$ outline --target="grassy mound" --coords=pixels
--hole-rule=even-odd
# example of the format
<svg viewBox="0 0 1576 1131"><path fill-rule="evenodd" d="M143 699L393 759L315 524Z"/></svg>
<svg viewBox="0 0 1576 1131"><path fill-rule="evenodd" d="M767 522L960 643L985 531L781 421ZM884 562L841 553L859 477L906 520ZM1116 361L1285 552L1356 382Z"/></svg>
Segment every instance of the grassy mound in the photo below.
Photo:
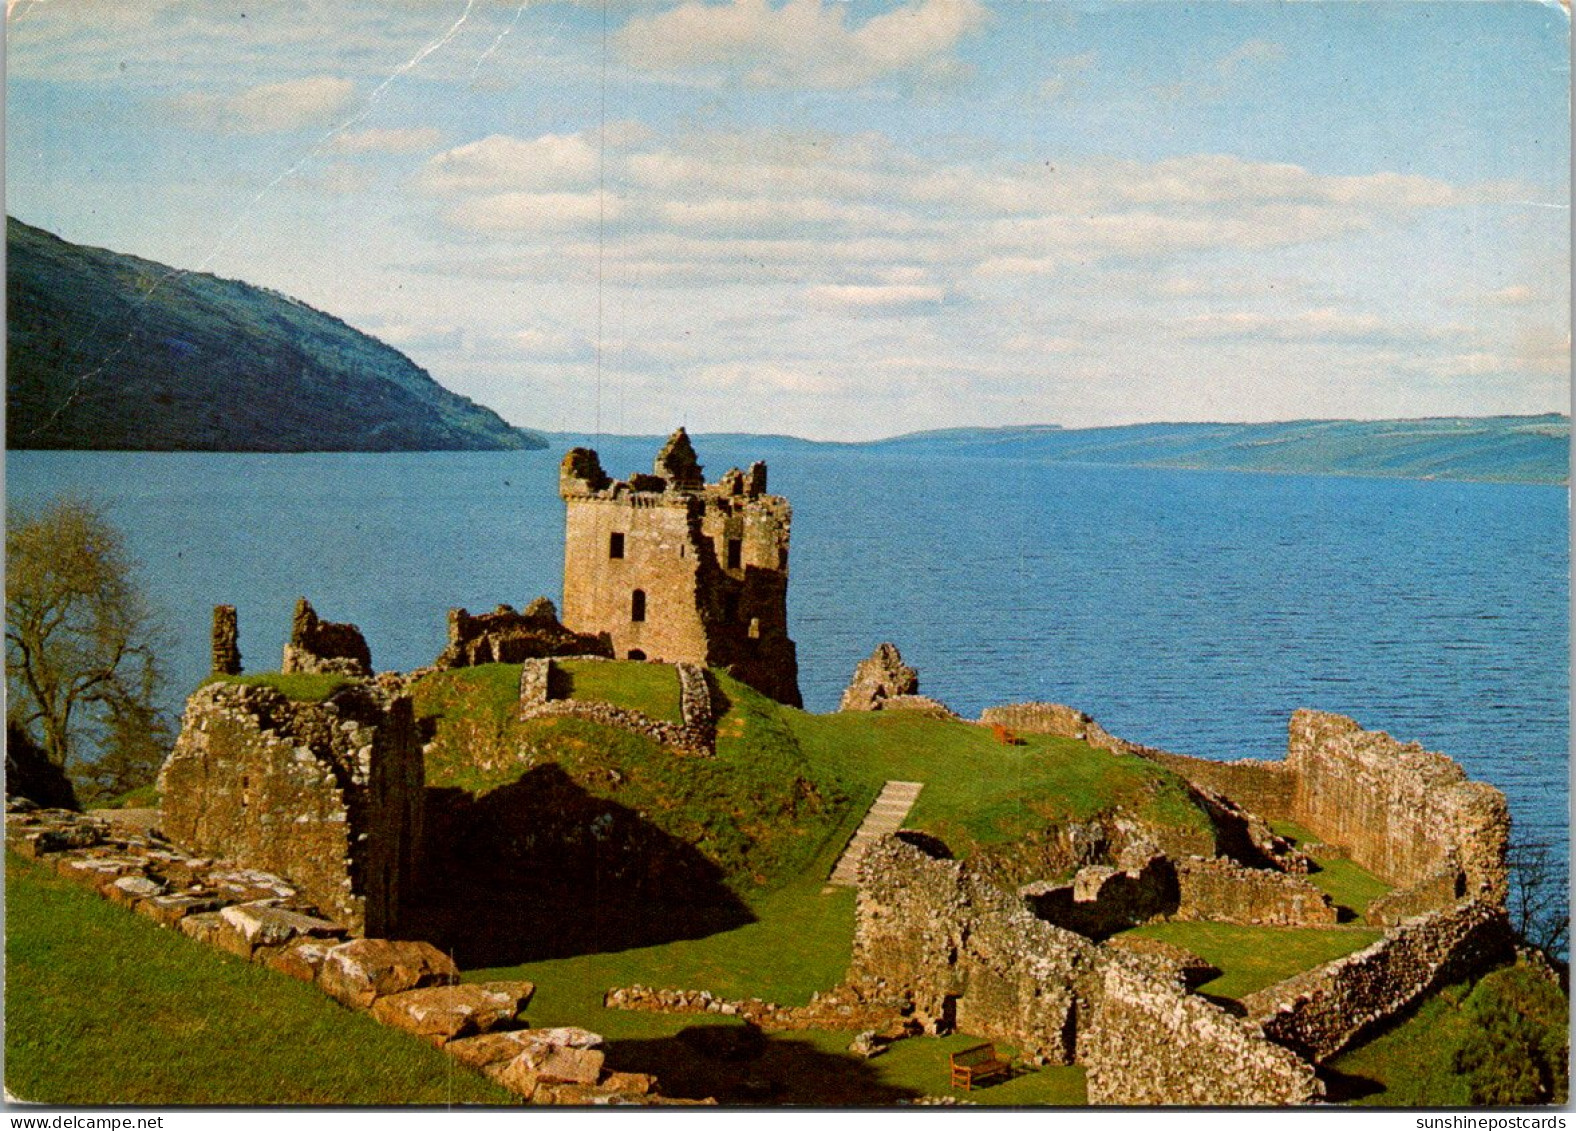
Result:
<svg viewBox="0 0 1576 1131"><path fill-rule="evenodd" d="M1317 852L1309 853L1320 869L1308 875L1308 880L1330 896L1337 906L1347 908L1358 918L1366 912L1369 903L1392 890L1392 886L1348 858ZM1316 836L1296 823L1284 820L1271 821L1272 830L1306 851L1307 845L1320 843Z"/></svg>
<svg viewBox="0 0 1576 1131"><path fill-rule="evenodd" d="M671 665L621 661L564 661L555 663L555 669L564 675L566 682L565 697L578 700L601 702L638 711L656 720L681 724L680 695L677 673Z"/></svg>
<svg viewBox="0 0 1576 1131"><path fill-rule="evenodd" d="M1023 746L998 743L989 728L963 722L929 718L911 711L858 712L812 715L779 707L780 716L798 738L808 760L845 780L862 804L869 805L885 780L923 781L924 788L905 825L940 836L959 857L988 846L1006 846L1053 823L1084 820L1120 809L1142 821L1206 834L1210 827L1208 815L1189 798L1184 781L1167 769L1137 758L1115 756L1076 740L1040 735L1023 736Z"/></svg>
<svg viewBox="0 0 1576 1131"><path fill-rule="evenodd" d="M723 882L741 893L773 887L802 872L844 823L850 800L840 778L829 766L812 764L779 714L788 710L724 675L716 679L728 709L720 722L716 757L683 757L643 736L575 718L518 719L519 665L485 665L429 675L414 685L416 713L434 728L426 766L429 786L458 788L478 797L513 786L533 770L554 765L590 797L619 806L674 840L692 847L720 870ZM640 663L611 662L569 666L579 694L589 687L602 698L658 714L668 691L648 673L673 670ZM677 684L674 677L670 699L676 718Z"/></svg>
<svg viewBox="0 0 1576 1131"><path fill-rule="evenodd" d="M513 1097L418 1041L342 1008L314 988L205 947L107 902L39 866L7 853L5 1028L6 1089L21 1100L52 1104L223 1105L512 1103Z"/></svg>

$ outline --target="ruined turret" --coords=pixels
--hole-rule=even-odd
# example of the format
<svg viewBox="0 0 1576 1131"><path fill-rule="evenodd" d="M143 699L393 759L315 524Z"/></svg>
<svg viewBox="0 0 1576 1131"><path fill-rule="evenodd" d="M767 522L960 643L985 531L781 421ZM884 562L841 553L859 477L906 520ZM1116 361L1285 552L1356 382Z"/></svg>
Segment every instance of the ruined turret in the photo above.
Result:
<svg viewBox="0 0 1576 1131"><path fill-rule="evenodd" d="M747 474L734 470L709 485L688 434L680 427L655 457L653 474L633 474L628 481L608 480L595 451L578 447L567 454L560 469L560 492L567 506L563 622L573 632L610 639L616 657L698 663L726 669L737 678L782 701L800 705L795 647L787 632L786 605L791 508L785 498L765 494L766 465L756 462Z"/></svg>

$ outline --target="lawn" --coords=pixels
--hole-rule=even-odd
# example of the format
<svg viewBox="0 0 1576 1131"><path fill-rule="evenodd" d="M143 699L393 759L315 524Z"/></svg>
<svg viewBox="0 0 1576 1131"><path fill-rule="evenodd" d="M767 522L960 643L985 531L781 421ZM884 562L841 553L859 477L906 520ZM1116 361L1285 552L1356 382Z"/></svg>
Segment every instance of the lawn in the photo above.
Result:
<svg viewBox="0 0 1576 1131"><path fill-rule="evenodd" d="M1056 822L1079 821L1122 807L1144 820L1205 833L1208 816L1189 798L1183 780L1158 765L1133 757L1119 757L1076 740L1040 735L1025 736L1023 745L1004 745L987 728L959 721L939 720L904 711L818 715L782 709L809 762L834 770L867 805L885 780L916 780L925 786L905 825L938 834L960 857L976 846L1005 845Z"/></svg>
<svg viewBox="0 0 1576 1131"><path fill-rule="evenodd" d="M1381 930L1358 927L1322 928L1278 928L1207 922L1168 922L1137 927L1127 934L1170 942L1195 953L1222 971L1221 975L1197 988L1203 994L1236 1000L1277 983L1293 975L1362 948L1382 937Z"/></svg>
<svg viewBox="0 0 1576 1131"><path fill-rule="evenodd" d="M1321 869L1309 875L1308 880L1329 895L1338 906L1347 908L1360 918L1373 900L1391 891L1392 886L1351 860L1343 856L1309 853ZM1295 823L1287 820L1270 821L1273 832L1290 840L1299 847L1318 842L1317 835Z"/></svg>
<svg viewBox="0 0 1576 1131"><path fill-rule="evenodd" d="M312 703L320 702L356 680L340 674L263 672L236 676L215 675L204 681L204 686L210 683L224 683L274 688L293 701Z"/></svg>
<svg viewBox="0 0 1576 1131"><path fill-rule="evenodd" d="M421 1042L341 1007L310 986L197 944L61 879L42 866L7 853L5 1085L10 1093L26 1101L53 1104L222 1105L307 1104L397 1105L506 1104L516 1099Z"/></svg>
<svg viewBox="0 0 1576 1131"><path fill-rule="evenodd" d="M556 661L554 667L566 677L565 696L576 700L601 702L641 712L651 718L676 724L682 724L679 683L675 669L669 664L622 661Z"/></svg>

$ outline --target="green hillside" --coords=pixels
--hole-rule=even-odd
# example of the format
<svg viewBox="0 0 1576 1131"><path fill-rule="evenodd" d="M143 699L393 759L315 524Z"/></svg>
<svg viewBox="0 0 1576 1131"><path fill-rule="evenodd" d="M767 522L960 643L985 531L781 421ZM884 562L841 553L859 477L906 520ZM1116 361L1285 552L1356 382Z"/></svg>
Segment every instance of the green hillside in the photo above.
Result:
<svg viewBox="0 0 1576 1131"><path fill-rule="evenodd" d="M1321 420L1250 424L1190 424L1162 423L1079 429L1038 426L951 429L910 434L868 445L879 450L1196 470L1245 471L1559 484L1569 480L1570 418L1559 414L1539 416L1459 417L1381 421Z"/></svg>
<svg viewBox="0 0 1576 1131"><path fill-rule="evenodd" d="M7 445L14 449L292 451L504 450L545 447L541 438L514 428L493 412L449 391L400 352L309 306L257 287L72 243L7 217Z"/></svg>

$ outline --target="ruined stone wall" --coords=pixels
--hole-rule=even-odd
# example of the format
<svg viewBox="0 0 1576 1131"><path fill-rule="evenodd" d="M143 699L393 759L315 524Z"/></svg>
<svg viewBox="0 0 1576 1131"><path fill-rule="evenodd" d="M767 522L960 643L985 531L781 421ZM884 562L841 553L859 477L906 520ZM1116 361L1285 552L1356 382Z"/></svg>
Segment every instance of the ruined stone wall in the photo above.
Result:
<svg viewBox="0 0 1576 1131"><path fill-rule="evenodd" d="M1208 1001L1114 964L1104 968L1099 1003L1080 1049L1080 1060L1087 1068L1087 1099L1094 1105L1150 1105L1251 1106L1308 1104L1318 1100L1323 1093L1312 1066L1288 1050L1267 1041L1253 1028Z"/></svg>
<svg viewBox="0 0 1576 1131"><path fill-rule="evenodd" d="M1172 917L1179 920L1214 921L1256 925L1309 927L1333 925L1338 921L1337 909L1329 896L1300 876L1267 869L1248 868L1227 859L1191 857L1174 861L1178 903Z"/></svg>
<svg viewBox="0 0 1576 1131"><path fill-rule="evenodd" d="M616 482L605 475L594 452L576 448L566 455L560 473L560 492L567 506L563 621L573 631L608 638L617 657L695 663L720 668L780 701L799 705L796 650L787 629L788 548L792 511L785 499L765 494L765 465L755 464L749 475L733 470L717 484L705 484L688 439L680 429L658 456L654 473Z"/></svg>
<svg viewBox="0 0 1576 1131"><path fill-rule="evenodd" d="M969 1034L1012 1042L1027 1056L1058 1064L1072 1063L1076 1053L1076 1028L1082 992L1095 978L1101 950L1088 940L1035 918L1017 897L967 873L960 862L935 859L895 837L874 843L861 861L858 913L847 983L868 1000L907 999L918 1021L933 1030L954 1027Z"/></svg>
<svg viewBox="0 0 1576 1131"><path fill-rule="evenodd" d="M1045 702L1029 702L985 708L979 720L985 725L998 724L1018 733L1034 733L1081 740L1087 739L1089 724L1093 722L1089 715L1065 705Z"/></svg>
<svg viewBox="0 0 1576 1131"><path fill-rule="evenodd" d="M381 934L397 921L402 894L411 889L421 829L424 772L410 698L366 685L348 687L321 704L294 703L272 688L217 683L200 689L188 701L180 737L160 773L164 832L189 851L228 859L289 877L322 911L357 929Z"/></svg>
<svg viewBox="0 0 1576 1131"><path fill-rule="evenodd" d="M284 648L280 671L287 673L326 673L365 677L372 675L370 651L362 634L354 624L330 622L321 619L304 596L298 600L293 617L291 636Z"/></svg>
<svg viewBox="0 0 1576 1131"><path fill-rule="evenodd" d="M1465 882L1464 894L1503 901L1506 892L1509 815L1503 795L1488 784L1471 782L1455 761L1411 743L1400 743L1382 732L1366 731L1348 717L1299 709L1291 719L1287 766L1295 782L1292 818L1324 840L1346 846L1352 860L1389 881L1403 887L1435 880L1438 867L1453 853Z"/></svg>
<svg viewBox="0 0 1576 1131"><path fill-rule="evenodd" d="M1471 900L1403 922L1369 947L1242 998L1242 1005L1271 1039L1320 1064L1433 989L1513 957L1512 940L1504 909L1483 901Z"/></svg>
<svg viewBox="0 0 1576 1131"><path fill-rule="evenodd" d="M611 642L605 639L571 632L558 621L556 610L550 601L538 597L523 614L504 604L490 613L473 615L463 608L451 609L448 616L448 638L446 646L433 665L438 671L487 663L520 663L533 658L552 656L612 655Z"/></svg>
<svg viewBox="0 0 1576 1131"><path fill-rule="evenodd" d="M521 718L575 717L640 734L676 750L707 756L715 755L716 745L716 713L705 669L693 664L674 664L679 684L681 724L655 719L639 711L602 702L555 698L555 672L552 658L527 660L522 667L520 686L520 714ZM580 660L597 660L603 657L583 656Z"/></svg>
<svg viewBox="0 0 1576 1131"><path fill-rule="evenodd" d="M1220 762L1145 748L1143 756L1210 790L1224 795L1246 810L1261 817L1275 820L1294 819L1295 777L1284 763L1246 759L1229 762Z"/></svg>

